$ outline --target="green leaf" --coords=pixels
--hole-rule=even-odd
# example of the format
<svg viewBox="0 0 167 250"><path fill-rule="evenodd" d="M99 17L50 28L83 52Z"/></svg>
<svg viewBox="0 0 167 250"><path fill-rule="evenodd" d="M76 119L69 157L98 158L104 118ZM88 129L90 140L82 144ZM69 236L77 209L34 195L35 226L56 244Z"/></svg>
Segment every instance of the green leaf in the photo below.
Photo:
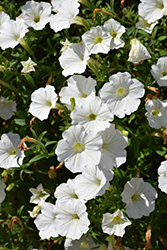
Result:
<svg viewBox="0 0 167 250"><path fill-rule="evenodd" d="M16 119L18 118L14 119L15 124L22 126L25 126L26 124L26 123L25 119Z"/></svg>
<svg viewBox="0 0 167 250"><path fill-rule="evenodd" d="M45 154L42 154L38 155L32 158L29 162L29 164L30 164L41 159L46 157L46 155Z"/></svg>
<svg viewBox="0 0 167 250"><path fill-rule="evenodd" d="M34 81L31 75L27 73L23 73L24 76L28 82L29 83L34 87L36 88L35 82Z"/></svg>

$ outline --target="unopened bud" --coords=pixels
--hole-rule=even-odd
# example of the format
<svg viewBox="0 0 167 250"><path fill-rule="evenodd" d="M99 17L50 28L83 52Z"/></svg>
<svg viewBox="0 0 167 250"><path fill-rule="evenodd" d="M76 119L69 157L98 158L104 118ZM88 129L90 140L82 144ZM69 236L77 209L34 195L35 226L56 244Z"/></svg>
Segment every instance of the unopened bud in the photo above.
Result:
<svg viewBox="0 0 167 250"><path fill-rule="evenodd" d="M15 185L14 183L11 183L7 186L6 191L11 191Z"/></svg>
<svg viewBox="0 0 167 250"><path fill-rule="evenodd" d="M118 125L116 127L124 136L128 136L129 132L126 130L124 130L124 128Z"/></svg>

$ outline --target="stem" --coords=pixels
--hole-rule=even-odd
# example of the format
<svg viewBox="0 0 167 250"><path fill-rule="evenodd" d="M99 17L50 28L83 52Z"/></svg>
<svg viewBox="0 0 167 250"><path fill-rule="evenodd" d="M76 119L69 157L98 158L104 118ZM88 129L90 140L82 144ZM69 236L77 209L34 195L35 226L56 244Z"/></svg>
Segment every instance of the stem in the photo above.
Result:
<svg viewBox="0 0 167 250"><path fill-rule="evenodd" d="M18 90L14 87L12 86L0 79L0 84L12 90L13 91L18 92Z"/></svg>
<svg viewBox="0 0 167 250"><path fill-rule="evenodd" d="M64 111L67 110L67 108L61 104L57 103L56 103L55 107L51 109L64 110Z"/></svg>
<svg viewBox="0 0 167 250"><path fill-rule="evenodd" d="M26 41L22 38L21 38L19 42L20 45L32 56L35 61L36 59L33 52L29 46L28 45Z"/></svg>
<svg viewBox="0 0 167 250"><path fill-rule="evenodd" d="M77 16L73 19L73 23L84 26L86 30L89 30L90 28L90 26L88 22L83 18L79 16Z"/></svg>

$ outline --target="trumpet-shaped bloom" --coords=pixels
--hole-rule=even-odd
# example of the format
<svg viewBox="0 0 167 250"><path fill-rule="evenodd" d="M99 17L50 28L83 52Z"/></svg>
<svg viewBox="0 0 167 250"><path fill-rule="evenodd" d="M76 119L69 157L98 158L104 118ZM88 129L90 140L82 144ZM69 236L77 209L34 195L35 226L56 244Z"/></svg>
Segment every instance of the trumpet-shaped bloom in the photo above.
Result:
<svg viewBox="0 0 167 250"><path fill-rule="evenodd" d="M114 120L113 119L113 115L110 111L106 103L102 103L104 102L97 96L91 96L91 95L83 99L81 99L78 106L75 106L74 110L71 112L72 124L75 125L79 124L84 126L86 130L92 130L97 132L102 130L106 130L104 129L110 126L109 120L110 121Z"/></svg>
<svg viewBox="0 0 167 250"><path fill-rule="evenodd" d="M0 203L2 203L6 196L5 190L6 186L4 182L1 180L0 181L0 191L1 189L0 194Z"/></svg>
<svg viewBox="0 0 167 250"><path fill-rule="evenodd" d="M167 100L162 101L159 99L151 99L153 100L149 100L145 103L145 107L147 111L145 114L149 123L150 127L158 129L162 127L167 127Z"/></svg>
<svg viewBox="0 0 167 250"><path fill-rule="evenodd" d="M158 181L158 186L160 190L166 193L167 193L167 161L163 161L163 163L162 161L158 169L158 176L159 174Z"/></svg>
<svg viewBox="0 0 167 250"><path fill-rule="evenodd" d="M108 180L106 178L102 170L99 169L98 166L94 166L96 165L89 167L85 166L83 170L82 174L76 176L74 180L74 186L76 191L75 191L79 198L87 201L88 200L93 199L97 196L103 195L105 192L106 188L110 186L110 184Z"/></svg>
<svg viewBox="0 0 167 250"><path fill-rule="evenodd" d="M155 22L157 20L158 20L164 16L167 15L167 4L166 0L146 0L141 0L141 2L138 6L138 11L140 16L141 16L150 23Z"/></svg>
<svg viewBox="0 0 167 250"><path fill-rule="evenodd" d="M50 195L45 189L44 189L42 184L39 184L36 189L32 188L29 189L29 191L33 194L30 199L30 203L38 204L39 205L43 203Z"/></svg>
<svg viewBox="0 0 167 250"><path fill-rule="evenodd" d="M133 178L125 184L124 189L124 190L121 195L122 199L123 202L126 203L126 212L129 217L136 219L140 218L144 215L145 216L147 216L154 210L155 206L155 200L157 196L156 190L152 187L150 183L146 182L144 182L142 178Z"/></svg>
<svg viewBox="0 0 167 250"><path fill-rule="evenodd" d="M103 168L106 169L111 170L114 166L118 167L126 161L126 151L123 149L128 145L128 141L126 137L122 135L120 131L116 129L114 124L110 124L110 127L105 129L104 131L100 131L99 133L102 137L103 141L102 150L102 155L100 163L100 168L103 169Z"/></svg>
<svg viewBox="0 0 167 250"><path fill-rule="evenodd" d="M20 72L27 73L33 71L35 71L35 68L32 66L36 66L37 64L33 62L31 58L29 57L27 61L21 61L21 63L23 67L22 71Z"/></svg>
<svg viewBox="0 0 167 250"><path fill-rule="evenodd" d="M68 1L63 1L56 7L58 11L58 13L54 15L52 15L50 22L50 27L56 32L60 31L63 29L69 28L72 23L73 23L75 18L79 12L79 8L80 4L75 0L72 0Z"/></svg>
<svg viewBox="0 0 167 250"><path fill-rule="evenodd" d="M131 47L131 51L130 49L128 61L133 62L131 63L137 64L146 59L152 58L151 57L151 56L144 45L140 43L141 42L137 39L133 39L130 41Z"/></svg>
<svg viewBox="0 0 167 250"><path fill-rule="evenodd" d="M66 239L65 242L64 246L65 250L90 250L94 248L96 248L97 250L98 245L96 244L95 243L90 235L89 234L87 238L84 234L79 240L73 240L69 238Z"/></svg>
<svg viewBox="0 0 167 250"><path fill-rule="evenodd" d="M141 17L139 17L139 20L136 24L136 28L141 29L150 34L151 34L153 29L156 25L157 24L159 23L157 21L150 23L149 23Z"/></svg>
<svg viewBox="0 0 167 250"><path fill-rule="evenodd" d="M125 115L129 115L138 109L138 107L140 104L140 98L143 97L144 93L145 93L144 86L141 82L136 79L132 79L130 74L127 72L121 73L123 72L117 72L119 73L113 75L109 78L109 82L104 84L104 85L99 92L99 95L103 101L107 103L109 108L113 114L119 117L119 118L123 118Z"/></svg>
<svg viewBox="0 0 167 250"><path fill-rule="evenodd" d="M63 69L62 74L65 76L72 75L75 73L82 73L86 70L87 62L88 61L90 57L89 56L88 50L85 46L84 44L80 43L78 44L74 44L70 46L64 51L62 53L59 59L60 64Z"/></svg>
<svg viewBox="0 0 167 250"><path fill-rule="evenodd" d="M67 80L67 82L68 86L63 88L62 89L59 94L61 102L65 104L68 109L71 109L71 104L70 100L71 98L75 98L75 105L76 103L77 107L80 102L81 98L85 98L90 95L93 96L95 96L95 87L97 84L95 80L93 78L89 77L87 78L81 75L75 75L71 77Z"/></svg>
<svg viewBox="0 0 167 250"><path fill-rule="evenodd" d="M16 20L9 20L3 23L0 30L0 47L4 50L8 48L13 48L19 44L21 38L23 38L28 31L27 26L24 22L24 20L19 18L16 18Z"/></svg>
<svg viewBox="0 0 167 250"><path fill-rule="evenodd" d="M88 50L90 54L104 53L106 54L109 52L110 48L111 37L109 33L102 27L100 26L96 26L98 27L92 27L90 30L90 31L85 32L82 36L82 40Z"/></svg>
<svg viewBox="0 0 167 250"><path fill-rule="evenodd" d="M104 26L104 29L110 33L112 39L111 40L110 45L110 49L117 49L124 46L124 41L120 38L125 31L126 31L124 26L123 26L117 21L112 18L110 19L104 23L103 28Z"/></svg>
<svg viewBox="0 0 167 250"><path fill-rule="evenodd" d="M74 179L72 180L73 179L68 179L67 183L63 183L59 185L56 189L54 194L55 198L56 198L62 201L66 201L65 202L71 199L79 199L78 195L76 193L74 185Z"/></svg>
<svg viewBox="0 0 167 250"><path fill-rule="evenodd" d="M14 114L16 111L16 102L11 100L8 100L4 97L0 97L0 117L5 120L7 120L11 118Z"/></svg>
<svg viewBox="0 0 167 250"><path fill-rule="evenodd" d="M4 134L2 134L0 142L0 168L4 168L7 169L15 167L20 167L23 161L24 156L25 158L24 152L19 150L18 146L20 143L21 142L19 134L8 132L10 133Z"/></svg>
<svg viewBox="0 0 167 250"><path fill-rule="evenodd" d="M101 152L102 140L101 136L97 133L91 131L89 133L85 131L84 127L80 125L75 125L77 126L72 126L68 129L62 134L63 139L58 142L55 152L58 158L58 161L65 162L65 166L72 172L74 173L83 171L84 166L88 166L96 165L100 162L101 156Z"/></svg>
<svg viewBox="0 0 167 250"><path fill-rule="evenodd" d="M41 212L34 221L34 222L36 226L39 231L39 236L43 239L49 239L51 237L57 237L58 235L58 233L56 229L55 228L55 222L56 218L54 210L55 209L55 205L52 204L47 202L45 202L41 204Z"/></svg>
<svg viewBox="0 0 167 250"><path fill-rule="evenodd" d="M65 236L72 239L72 240L79 239L82 235L82 234L87 232L89 229L89 224L90 224L86 210L86 206L85 205L82 201L78 200L69 200L68 202L60 201L58 200L54 209L55 217L56 215L55 228L56 230L60 235Z"/></svg>
<svg viewBox="0 0 167 250"><path fill-rule="evenodd" d="M158 59L157 64L151 66L152 70L151 68L151 73L156 80L159 86L167 86L167 57L162 57Z"/></svg>
<svg viewBox="0 0 167 250"><path fill-rule="evenodd" d="M27 1L25 5L21 8L22 12L21 17L24 21L25 23L28 27L32 27L36 30L42 30L45 26L50 20L51 16L51 6L49 3L43 2L36 2L32 0L31 1Z"/></svg>
<svg viewBox="0 0 167 250"><path fill-rule="evenodd" d="M124 216L122 211L118 209L115 213L111 214L112 213L106 213L103 215L102 228L103 232L108 234L111 235L113 234L117 236L123 237L123 236L125 233L125 227L129 225L131 225L131 223L128 218L127 218Z"/></svg>
<svg viewBox="0 0 167 250"><path fill-rule="evenodd" d="M0 27L1 27L3 23L4 23L10 19L9 15L2 11L0 13ZM0 32L1 32L1 31L0 30Z"/></svg>
<svg viewBox="0 0 167 250"><path fill-rule="evenodd" d="M32 101L30 105L29 111L32 115L37 117L38 118L42 121L48 118L50 111L53 107L54 109L58 98L56 92L55 94L55 90L54 86L47 85L45 88L42 87L34 91L31 96L31 101Z"/></svg>

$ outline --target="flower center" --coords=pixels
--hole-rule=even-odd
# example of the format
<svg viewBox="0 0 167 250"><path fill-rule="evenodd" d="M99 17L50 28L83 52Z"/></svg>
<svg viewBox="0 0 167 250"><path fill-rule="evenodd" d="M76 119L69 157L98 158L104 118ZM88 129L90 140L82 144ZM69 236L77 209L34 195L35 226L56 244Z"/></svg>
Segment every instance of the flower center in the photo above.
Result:
<svg viewBox="0 0 167 250"><path fill-rule="evenodd" d="M161 111L158 109L156 108L152 111L152 115L155 116L159 116L159 115Z"/></svg>
<svg viewBox="0 0 167 250"><path fill-rule="evenodd" d="M109 34L114 38L118 35L117 34L116 32L113 32Z"/></svg>
<svg viewBox="0 0 167 250"><path fill-rule="evenodd" d="M81 247L79 248L84 249L89 249L89 244L85 241L80 244Z"/></svg>
<svg viewBox="0 0 167 250"><path fill-rule="evenodd" d="M113 219L113 222L115 222L119 224L120 224L121 219L122 220L119 216L118 214L117 217L116 215Z"/></svg>
<svg viewBox="0 0 167 250"><path fill-rule="evenodd" d="M167 76L167 71L166 70L162 72L162 76L164 77Z"/></svg>
<svg viewBox="0 0 167 250"><path fill-rule="evenodd" d="M35 23L38 23L40 21L40 17L39 16L35 16L33 20L34 20Z"/></svg>
<svg viewBox="0 0 167 250"><path fill-rule="evenodd" d="M92 114L90 114L88 118L89 118L89 121L91 121L96 119L96 115Z"/></svg>
<svg viewBox="0 0 167 250"><path fill-rule="evenodd" d="M126 96L128 91L125 89L121 87L116 93L117 95L117 97L125 97Z"/></svg>
<svg viewBox="0 0 167 250"><path fill-rule="evenodd" d="M98 43L100 43L104 40L100 37L96 37L95 40L96 45Z"/></svg>
<svg viewBox="0 0 167 250"><path fill-rule="evenodd" d="M11 153L12 155L16 155L17 151L14 149L12 149Z"/></svg>
<svg viewBox="0 0 167 250"><path fill-rule="evenodd" d="M77 144L74 146L74 148L77 154L78 153L82 153L80 152L84 151L85 148L83 144L79 143L75 143Z"/></svg>

